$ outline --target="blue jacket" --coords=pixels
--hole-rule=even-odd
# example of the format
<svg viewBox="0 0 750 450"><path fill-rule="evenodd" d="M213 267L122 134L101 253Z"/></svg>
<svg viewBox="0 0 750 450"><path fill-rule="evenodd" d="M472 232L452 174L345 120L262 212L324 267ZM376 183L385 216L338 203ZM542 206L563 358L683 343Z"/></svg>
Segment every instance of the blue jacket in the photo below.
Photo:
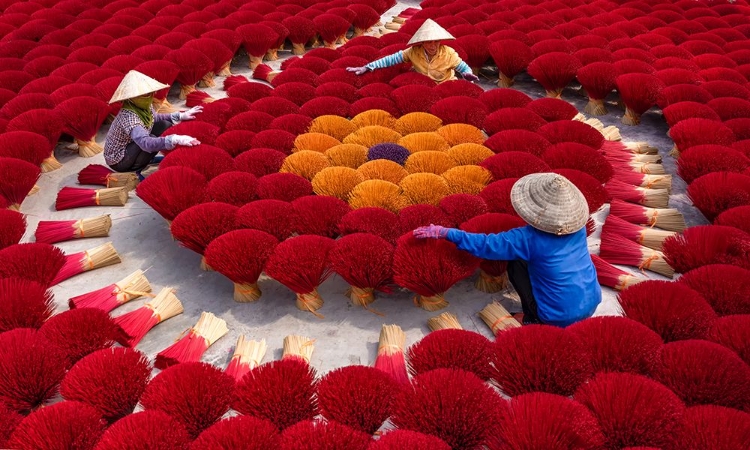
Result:
<svg viewBox="0 0 750 450"><path fill-rule="evenodd" d="M591 316L601 301L601 289L598 283L595 269L587 248L585 227L572 234L560 236L540 231L527 224L527 226L496 234L479 234L467 233L457 229L449 229L447 239L462 249L480 258L491 260L522 260L527 262L532 289L538 308L538 316L544 323L563 327Z"/></svg>

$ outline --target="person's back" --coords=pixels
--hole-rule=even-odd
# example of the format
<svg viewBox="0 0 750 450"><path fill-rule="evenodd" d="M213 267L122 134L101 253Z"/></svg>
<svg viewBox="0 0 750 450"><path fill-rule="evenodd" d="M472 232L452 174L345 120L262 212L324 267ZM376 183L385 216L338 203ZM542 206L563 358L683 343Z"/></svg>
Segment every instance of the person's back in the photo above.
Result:
<svg viewBox="0 0 750 450"><path fill-rule="evenodd" d="M601 300L601 289L598 283L596 272L587 247L585 228L571 234L559 236L538 230L530 226L524 227L530 235L531 257L527 264L533 291L537 301L539 317L543 322L560 326L565 326L592 315Z"/></svg>

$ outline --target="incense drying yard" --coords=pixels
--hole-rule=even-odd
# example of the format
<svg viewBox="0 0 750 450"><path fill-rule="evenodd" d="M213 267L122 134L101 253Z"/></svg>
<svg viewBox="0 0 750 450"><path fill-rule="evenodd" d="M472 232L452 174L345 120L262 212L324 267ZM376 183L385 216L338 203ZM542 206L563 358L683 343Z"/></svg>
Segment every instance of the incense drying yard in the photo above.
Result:
<svg viewBox="0 0 750 450"><path fill-rule="evenodd" d="M591 449L750 450L750 8L746 1L588 0L406 0L279 0L120 0L0 1L0 345L0 449L411 449L566 450ZM497 233L524 225L510 203L510 187L522 175L555 171L581 189L589 205L588 244L604 296L593 317L565 328L517 323L520 301L507 279L506 262L478 260L443 240L415 240L410 230L432 223L479 233ZM204 106L197 119L177 123L166 133L196 137L202 145L169 150L161 163L137 174L111 172L101 154L110 124L122 105L107 102L130 69L172 86L153 95L158 113ZM457 38L443 43L455 49L480 80L436 83L403 64L358 75L347 71L401 50L426 19L432 19Z"/></svg>

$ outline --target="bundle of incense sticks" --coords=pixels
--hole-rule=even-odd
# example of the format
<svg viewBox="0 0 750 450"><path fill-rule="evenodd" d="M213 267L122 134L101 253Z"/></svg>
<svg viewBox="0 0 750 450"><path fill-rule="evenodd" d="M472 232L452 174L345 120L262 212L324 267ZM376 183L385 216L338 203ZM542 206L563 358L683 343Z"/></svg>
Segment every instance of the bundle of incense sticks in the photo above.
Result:
<svg viewBox="0 0 750 450"><path fill-rule="evenodd" d="M115 323L122 328L128 337L124 345L131 347L136 346L151 329L158 324L175 316L180 314L184 311L181 303L174 293L174 289L169 287L165 287L158 293L156 297L141 307L135 310L114 319Z"/></svg>
<svg viewBox="0 0 750 450"><path fill-rule="evenodd" d="M124 187L129 191L134 189L137 185L139 181L137 175L133 172L129 172L119 173L112 170L105 166L98 164L92 164L87 166L78 173L78 183L84 185L101 185L109 188L120 187Z"/></svg>
<svg viewBox="0 0 750 450"><path fill-rule="evenodd" d="M613 200L610 205L610 214L632 223L644 226L655 227L670 231L681 232L686 228L684 217L677 209L665 208L660 209L647 207L619 200Z"/></svg>
<svg viewBox="0 0 750 450"><path fill-rule="evenodd" d="M633 161L624 161L608 160L614 168L623 171L632 171L637 173L659 175L666 174L666 170L662 164L652 163L648 163Z"/></svg>
<svg viewBox="0 0 750 450"><path fill-rule="evenodd" d="M609 215L606 220L602 228L602 233L615 233L641 245L652 249L661 251L664 240L677 234L676 232L640 226L626 221L614 215Z"/></svg>
<svg viewBox="0 0 750 450"><path fill-rule="evenodd" d="M499 302L495 301L488 305L479 312L480 317L495 335L507 329L521 327L521 325Z"/></svg>
<svg viewBox="0 0 750 450"><path fill-rule="evenodd" d="M80 207L97 206L124 206L128 199L128 192L127 188L123 187L96 189L75 188L71 187L64 187L59 191L55 205L56 211Z"/></svg>
<svg viewBox="0 0 750 450"><path fill-rule="evenodd" d="M314 343L315 341L307 337L295 335L289 335L284 338L283 344L282 359L297 359L309 364L314 350Z"/></svg>
<svg viewBox="0 0 750 450"><path fill-rule="evenodd" d="M621 181L625 183L649 189L665 189L671 193L672 175L667 174L661 175L646 174L629 171L615 171L614 179Z"/></svg>
<svg viewBox="0 0 750 450"><path fill-rule="evenodd" d="M674 277L674 270L666 261L662 252L645 247L614 233L602 233L601 238L600 257L605 260L613 264L618 264L636 267L643 271L648 270L662 275L669 278Z"/></svg>
<svg viewBox="0 0 750 450"><path fill-rule="evenodd" d="M87 218L76 220L52 221L40 221L35 232L35 238L36 242L46 243L50 244L75 239L98 237L104 237L108 236L113 222L108 214L95 217Z"/></svg>
<svg viewBox="0 0 750 450"><path fill-rule="evenodd" d="M89 250L68 255L66 255L66 262L60 270L51 284L55 285L76 275L86 272L122 262L119 255L110 241L106 243Z"/></svg>
<svg viewBox="0 0 750 450"><path fill-rule="evenodd" d="M109 312L118 307L136 298L143 296L152 296L151 291L151 285L142 270L137 270L125 278L115 283L94 291L74 297L69 299L69 308L94 308Z"/></svg>
<svg viewBox="0 0 750 450"><path fill-rule="evenodd" d="M263 339L259 341L253 340L247 340L244 335L240 335L237 342L233 355L225 371L229 375L237 381L241 380L244 376L248 372L261 364L262 360L266 353L267 349L266 341Z"/></svg>
<svg viewBox="0 0 750 450"><path fill-rule="evenodd" d="M633 153L625 149L614 150L604 148L604 157L611 161L620 161L636 163L662 164L662 157L658 154L651 154Z"/></svg>
<svg viewBox="0 0 750 450"><path fill-rule="evenodd" d="M619 128L614 126L605 126L601 131L602 134L607 141L616 141L618 142L622 140L622 137Z"/></svg>
<svg viewBox="0 0 750 450"><path fill-rule="evenodd" d="M409 385L409 380L404 355L406 336L402 329L396 325L383 325L381 329L377 356L374 367L388 374L397 382L404 385Z"/></svg>
<svg viewBox="0 0 750 450"><path fill-rule="evenodd" d="M445 329L463 329L456 315L449 312L445 312L437 316L432 317L427 320L427 324L431 331L435 331Z"/></svg>
<svg viewBox="0 0 750 450"><path fill-rule="evenodd" d="M646 154L658 154L658 148L652 146L645 142L626 142L621 144L623 144L625 149L633 153Z"/></svg>
<svg viewBox="0 0 750 450"><path fill-rule="evenodd" d="M209 312L202 312L200 317L195 326L191 328L175 343L157 354L154 364L156 368L162 369L184 362L198 362L209 347L228 332L226 322Z"/></svg>
<svg viewBox="0 0 750 450"><path fill-rule="evenodd" d="M669 200L669 192L665 189L650 189L634 186L614 179L606 183L605 187L610 196L615 199L646 206L654 208L667 208Z"/></svg>
<svg viewBox="0 0 750 450"><path fill-rule="evenodd" d="M619 291L624 289L630 286L646 280L645 278L637 277L614 266L596 255L591 255L597 274L597 278L600 285L609 287Z"/></svg>

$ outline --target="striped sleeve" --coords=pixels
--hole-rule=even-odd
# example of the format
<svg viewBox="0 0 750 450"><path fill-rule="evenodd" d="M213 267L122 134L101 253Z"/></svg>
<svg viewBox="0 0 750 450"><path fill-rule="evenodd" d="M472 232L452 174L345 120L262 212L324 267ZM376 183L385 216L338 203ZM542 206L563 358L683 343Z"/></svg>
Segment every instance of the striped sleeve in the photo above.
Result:
<svg viewBox="0 0 750 450"><path fill-rule="evenodd" d="M463 61L462 61L456 66L455 70L460 73L464 74L465 73L472 73L472 71L470 67Z"/></svg>
<svg viewBox="0 0 750 450"><path fill-rule="evenodd" d="M400 64L405 62L404 55L404 51L400 51L384 57L369 63L365 66L371 70L387 68L395 65Z"/></svg>

